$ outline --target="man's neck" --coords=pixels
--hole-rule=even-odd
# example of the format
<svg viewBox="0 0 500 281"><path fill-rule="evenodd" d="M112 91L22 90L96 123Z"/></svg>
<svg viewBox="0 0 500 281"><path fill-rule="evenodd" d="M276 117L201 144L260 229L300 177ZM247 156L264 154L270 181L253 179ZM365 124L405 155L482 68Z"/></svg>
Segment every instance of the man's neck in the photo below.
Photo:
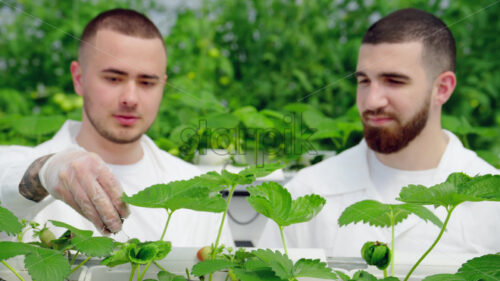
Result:
<svg viewBox="0 0 500 281"><path fill-rule="evenodd" d="M76 138L77 143L86 150L98 154L106 163L118 165L126 165L133 164L142 159L144 153L140 143L140 139L132 143L120 144L112 142L95 133L96 135L86 133L82 133L84 129L82 127Z"/></svg>
<svg viewBox="0 0 500 281"><path fill-rule="evenodd" d="M439 126L435 127L426 127L415 139L410 142L408 146L395 153L387 154L375 153L378 160L382 162L385 165L394 168L404 170L426 170L436 168L439 164L442 157L446 149L449 139Z"/></svg>

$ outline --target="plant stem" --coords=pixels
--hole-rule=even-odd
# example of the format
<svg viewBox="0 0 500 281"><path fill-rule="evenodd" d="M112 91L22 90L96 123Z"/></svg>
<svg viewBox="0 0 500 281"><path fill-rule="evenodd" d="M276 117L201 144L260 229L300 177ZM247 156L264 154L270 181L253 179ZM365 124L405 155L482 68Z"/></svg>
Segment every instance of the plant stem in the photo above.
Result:
<svg viewBox="0 0 500 281"><path fill-rule="evenodd" d="M405 281L407 281L408 280L410 276L417 267L430 252L435 246L439 241L444 233L445 230L451 216L452 211L453 211L456 206L453 206L448 212L447 216L445 220L442 228L438 236L434 242L429 248L422 256L412 268L407 275L404 280Z"/></svg>
<svg viewBox="0 0 500 281"><path fill-rule="evenodd" d="M72 259L70 263L71 266L74 265L75 262L77 257L78 256L80 251L78 250Z"/></svg>
<svg viewBox="0 0 500 281"><path fill-rule="evenodd" d="M166 233L167 228L168 226L173 213L173 211L171 211L167 210L167 212L168 216L167 221L164 228L161 236L160 241L162 241Z"/></svg>
<svg viewBox="0 0 500 281"><path fill-rule="evenodd" d="M285 241L284 232L284 226L279 226L280 230L281 237L284 249L286 255L288 256L288 253Z"/></svg>
<svg viewBox="0 0 500 281"><path fill-rule="evenodd" d="M392 234L391 249L391 276L394 276L395 272L394 264L395 256L395 230L394 217L393 210L391 210L391 225L392 231L391 229Z"/></svg>
<svg viewBox="0 0 500 281"><path fill-rule="evenodd" d="M23 277L13 268L6 262L3 260L0 262L3 264L12 272L20 279L18 280L25 281Z"/></svg>
<svg viewBox="0 0 500 281"><path fill-rule="evenodd" d="M383 270L384 276L384 278L387 278L387 268Z"/></svg>
<svg viewBox="0 0 500 281"><path fill-rule="evenodd" d="M220 238L224 224L227 214L230 202L232 198L236 186L234 185L230 187L225 209L222 218L222 220L219 227L218 234L216 238L216 241L212 250L211 257L212 260L215 259L216 253L217 255L217 250ZM209 275L209 281L212 281L213 274L211 272Z"/></svg>
<svg viewBox="0 0 500 281"><path fill-rule="evenodd" d="M163 271L168 271L160 265L159 266L158 262L154 261L153 262L157 267Z"/></svg>
<svg viewBox="0 0 500 281"><path fill-rule="evenodd" d="M89 260L92 258L90 257L89 257L83 261L77 266L71 270L70 274L71 274L77 270L82 266Z"/></svg>
<svg viewBox="0 0 500 281"><path fill-rule="evenodd" d="M149 262L146 266L142 273L141 275L140 273L140 278L138 273L138 281L141 281L144 277L144 276L148 269L151 264L151 262Z"/></svg>
<svg viewBox="0 0 500 281"><path fill-rule="evenodd" d="M132 281L135 274L136 268L137 270L137 266L138 265L134 264L132 265L132 269L130 277L129 276L129 281Z"/></svg>
<svg viewBox="0 0 500 281"><path fill-rule="evenodd" d="M215 244L214 243L214 248L212 252L211 258L214 259L217 253L217 250L220 238L224 224L227 214L229 206L231 200L236 186L231 186L226 203L226 205L219 228L218 233Z"/></svg>

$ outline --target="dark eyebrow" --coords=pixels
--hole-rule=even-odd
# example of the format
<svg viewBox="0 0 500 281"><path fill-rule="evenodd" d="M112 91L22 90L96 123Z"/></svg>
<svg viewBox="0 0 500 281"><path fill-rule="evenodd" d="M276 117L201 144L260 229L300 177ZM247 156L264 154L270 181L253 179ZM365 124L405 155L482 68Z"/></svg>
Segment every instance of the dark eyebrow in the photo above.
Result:
<svg viewBox="0 0 500 281"><path fill-rule="evenodd" d="M159 77L156 75L152 75L142 74L138 76L140 77L138 78L142 78L155 80L159 80Z"/></svg>
<svg viewBox="0 0 500 281"><path fill-rule="evenodd" d="M123 71L111 68L108 68L101 71L103 73L112 73L120 75L128 75L128 73ZM142 74L137 77L145 79L159 80L159 77L156 75Z"/></svg>
<svg viewBox="0 0 500 281"><path fill-rule="evenodd" d="M379 75L379 76L387 78L394 78L407 81L411 80L409 76L402 74L398 73L394 73L388 72L390 73L383 73Z"/></svg>
<svg viewBox="0 0 500 281"><path fill-rule="evenodd" d="M127 73L123 71L111 68L108 68L103 70L100 72L105 73L112 73L120 75L127 75Z"/></svg>
<svg viewBox="0 0 500 281"><path fill-rule="evenodd" d="M362 71L356 71L354 74L355 77L364 76L368 76Z"/></svg>

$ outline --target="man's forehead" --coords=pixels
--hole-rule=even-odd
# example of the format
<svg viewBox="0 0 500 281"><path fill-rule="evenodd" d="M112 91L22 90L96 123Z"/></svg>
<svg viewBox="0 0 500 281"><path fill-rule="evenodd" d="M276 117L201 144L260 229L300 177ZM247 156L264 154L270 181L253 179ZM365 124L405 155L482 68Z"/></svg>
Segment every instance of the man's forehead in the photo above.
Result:
<svg viewBox="0 0 500 281"><path fill-rule="evenodd" d="M422 67L422 51L423 47L422 43L418 41L413 42L395 43L363 44L361 45L359 53L357 67L356 71L361 72L403 72L412 71L410 69Z"/></svg>

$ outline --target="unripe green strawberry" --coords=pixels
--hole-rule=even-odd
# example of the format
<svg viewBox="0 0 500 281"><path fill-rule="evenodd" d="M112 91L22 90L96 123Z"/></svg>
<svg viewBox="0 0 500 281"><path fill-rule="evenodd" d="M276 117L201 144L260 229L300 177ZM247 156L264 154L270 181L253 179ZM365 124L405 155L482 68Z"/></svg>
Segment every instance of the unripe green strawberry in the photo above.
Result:
<svg viewBox="0 0 500 281"><path fill-rule="evenodd" d="M378 242L366 242L363 246L361 252L362 258L370 265L374 265L378 268L382 270L386 269L390 262L391 256L389 247L385 243Z"/></svg>
<svg viewBox="0 0 500 281"><path fill-rule="evenodd" d="M43 228L39 233L39 237L42 244L48 247L52 248L53 246L52 240L55 240L56 238L54 234L47 228Z"/></svg>

